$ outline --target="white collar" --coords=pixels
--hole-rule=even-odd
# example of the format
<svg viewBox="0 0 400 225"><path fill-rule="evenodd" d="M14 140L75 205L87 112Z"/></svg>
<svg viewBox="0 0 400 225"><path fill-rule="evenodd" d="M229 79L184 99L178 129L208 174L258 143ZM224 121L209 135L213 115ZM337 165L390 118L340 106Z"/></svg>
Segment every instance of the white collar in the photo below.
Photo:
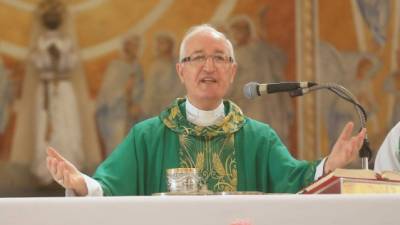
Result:
<svg viewBox="0 0 400 225"><path fill-rule="evenodd" d="M208 111L200 110L190 103L189 99L187 97L186 104L186 116L188 121L199 126L209 126L214 125L222 121L225 116L224 107L222 100L221 103L216 109Z"/></svg>

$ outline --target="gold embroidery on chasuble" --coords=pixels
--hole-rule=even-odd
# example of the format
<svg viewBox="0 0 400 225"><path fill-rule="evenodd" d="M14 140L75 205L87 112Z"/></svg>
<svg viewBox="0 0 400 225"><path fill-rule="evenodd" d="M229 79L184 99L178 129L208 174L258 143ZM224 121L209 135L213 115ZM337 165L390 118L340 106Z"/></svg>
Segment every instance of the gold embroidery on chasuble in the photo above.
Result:
<svg viewBox="0 0 400 225"><path fill-rule="evenodd" d="M224 101L224 105L227 105L229 109L227 114L220 124L204 127L198 126L188 122L182 113L179 106L185 102L185 99L177 99L166 112L161 114L161 118L166 126L178 133L180 146L179 154L180 162L180 166L184 168L197 168L205 182L207 183L209 189L216 192L229 191L237 191L237 167L234 144L234 133L240 129L244 123L244 117L239 107L229 101Z"/></svg>

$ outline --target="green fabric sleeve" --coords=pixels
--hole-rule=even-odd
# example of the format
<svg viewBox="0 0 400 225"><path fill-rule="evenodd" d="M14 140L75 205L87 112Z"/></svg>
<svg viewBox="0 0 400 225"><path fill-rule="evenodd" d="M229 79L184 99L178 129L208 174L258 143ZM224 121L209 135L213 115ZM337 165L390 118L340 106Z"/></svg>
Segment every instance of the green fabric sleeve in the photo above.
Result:
<svg viewBox="0 0 400 225"><path fill-rule="evenodd" d="M93 177L101 184L105 196L148 195L159 192L164 192L167 190L166 179L166 170L170 168L176 168L179 164L179 157L178 153L179 145L178 136L169 129L164 126L158 117L154 117L146 120L135 125L121 143L103 163L97 169Z"/></svg>
<svg viewBox="0 0 400 225"><path fill-rule="evenodd" d="M270 183L269 191L276 193L295 193L304 187L310 184L314 179L316 167L320 161L312 161L298 160L292 157L292 156L288 150L284 145L274 130L270 129L269 132L269 142L268 147L269 149L267 158Z"/></svg>
<svg viewBox="0 0 400 225"><path fill-rule="evenodd" d="M136 143L135 128L132 128L128 135L125 138L116 148L108 158L99 166L94 175L93 178L97 180L101 185L105 196L116 195L137 195L139 187L138 186L139 183L137 174L139 169L136 151Z"/></svg>
<svg viewBox="0 0 400 225"><path fill-rule="evenodd" d="M320 161L303 161L293 158L278 136L273 129L266 124L247 118L246 123L241 130L237 132L235 139L235 148L237 152L238 170L238 191L258 191L272 193L294 193L311 183L314 179L316 166Z"/></svg>

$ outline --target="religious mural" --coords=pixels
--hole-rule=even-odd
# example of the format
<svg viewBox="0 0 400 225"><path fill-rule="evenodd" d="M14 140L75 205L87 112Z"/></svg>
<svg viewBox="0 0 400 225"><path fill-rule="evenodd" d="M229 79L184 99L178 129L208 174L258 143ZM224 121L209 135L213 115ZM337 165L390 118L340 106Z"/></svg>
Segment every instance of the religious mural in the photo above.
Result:
<svg viewBox="0 0 400 225"><path fill-rule="evenodd" d="M144 90L144 96L142 100L143 114L147 117L157 116L164 109L177 97L184 97L184 88L178 77L175 66L178 61L178 57L176 53L176 41L171 33L163 31L154 35L154 43L152 51L153 53L145 83Z"/></svg>
<svg viewBox="0 0 400 225"><path fill-rule="evenodd" d="M122 42L120 56L109 63L103 77L103 81L98 95L96 99L96 122L105 152L103 153L106 155L110 154L115 147L124 137L132 125L136 123L144 118L144 114L142 110L142 101L144 89L144 80L142 67L139 61L141 45L142 45L141 37L135 34L127 36L125 40Z"/></svg>
<svg viewBox="0 0 400 225"><path fill-rule="evenodd" d="M358 0L356 1L342 1L334 3L329 3L322 1L313 1L315 7L318 11L318 22L319 32L316 44L317 54L317 78L320 83L334 82L342 85L352 92L367 112L368 120L367 124L368 134L372 148L376 150L380 145L385 135L399 120L397 98L398 87L396 81L398 65L398 45L399 23L396 19L400 13L397 9L397 1L383 0ZM359 126L359 119L353 106L345 101L330 93L321 93L319 109L321 121L321 129L318 135L319 139L327 141L320 148L329 149L337 138L341 129L347 121L355 121ZM341 9L343 14L335 13ZM328 29L334 25L336 29Z"/></svg>
<svg viewBox="0 0 400 225"><path fill-rule="evenodd" d="M243 97L242 89L248 82L271 83L286 81L284 74L284 70L287 65L287 55L283 50L264 39L258 35L263 32L256 32L253 21L247 15L238 15L231 18L228 25L228 35L234 43L235 53L238 66L237 74L231 91L227 98L232 100L241 107L245 114L255 119L266 122L272 126L277 132L285 144L290 145L289 135L289 131L294 120L294 108L288 94L287 93L270 95L260 98L250 100Z"/></svg>
<svg viewBox="0 0 400 225"><path fill-rule="evenodd" d="M46 184L50 183L52 179L46 168L46 163L45 159L47 146L53 146L58 149L72 162L80 168L82 168L84 157L82 150L82 139L80 122L80 118L76 94L71 82L71 78L74 74L77 62L77 53L74 45L67 28L63 28L66 18L65 5L56 1L47 1L40 4L38 10L39 17L38 36L33 38L34 42L30 57L34 68L33 76L37 76L39 84L36 90L34 104L35 123L34 127L35 139L35 155L33 160L32 171L40 180L40 182Z"/></svg>
<svg viewBox="0 0 400 225"><path fill-rule="evenodd" d="M7 69L3 63L2 59L0 57L0 133L3 135L6 130L7 125L9 124L10 116L11 106L13 99L12 85L10 77L11 75L10 71Z"/></svg>
<svg viewBox="0 0 400 225"><path fill-rule="evenodd" d="M397 65L395 69L386 76L383 85L383 90L388 93L391 97L392 103L390 108L389 106L388 115L388 129L396 124L400 121L400 67L400 51L396 49L396 63Z"/></svg>
<svg viewBox="0 0 400 225"><path fill-rule="evenodd" d="M11 153L10 149L12 144L12 138L14 133L16 120L16 112L15 114L16 102L21 98L21 81L24 76L24 71L23 67L21 63L7 56L5 56L0 53L0 162L8 159Z"/></svg>

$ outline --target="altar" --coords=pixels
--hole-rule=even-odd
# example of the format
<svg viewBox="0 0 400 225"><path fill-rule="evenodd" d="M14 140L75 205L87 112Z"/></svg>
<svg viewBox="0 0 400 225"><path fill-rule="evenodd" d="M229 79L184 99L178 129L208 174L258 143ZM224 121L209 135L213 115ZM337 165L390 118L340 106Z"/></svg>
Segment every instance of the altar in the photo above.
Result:
<svg viewBox="0 0 400 225"><path fill-rule="evenodd" d="M240 220L248 221L253 225L270 224L288 225L355 224L371 225L382 224L388 225L400 223L396 213L400 206L400 195L396 194L331 195L270 194L272 195L231 195L209 196L153 196L121 197L78 197L22 198L0 198L0 225L7 225L137 225L228 225L235 221Z"/></svg>

